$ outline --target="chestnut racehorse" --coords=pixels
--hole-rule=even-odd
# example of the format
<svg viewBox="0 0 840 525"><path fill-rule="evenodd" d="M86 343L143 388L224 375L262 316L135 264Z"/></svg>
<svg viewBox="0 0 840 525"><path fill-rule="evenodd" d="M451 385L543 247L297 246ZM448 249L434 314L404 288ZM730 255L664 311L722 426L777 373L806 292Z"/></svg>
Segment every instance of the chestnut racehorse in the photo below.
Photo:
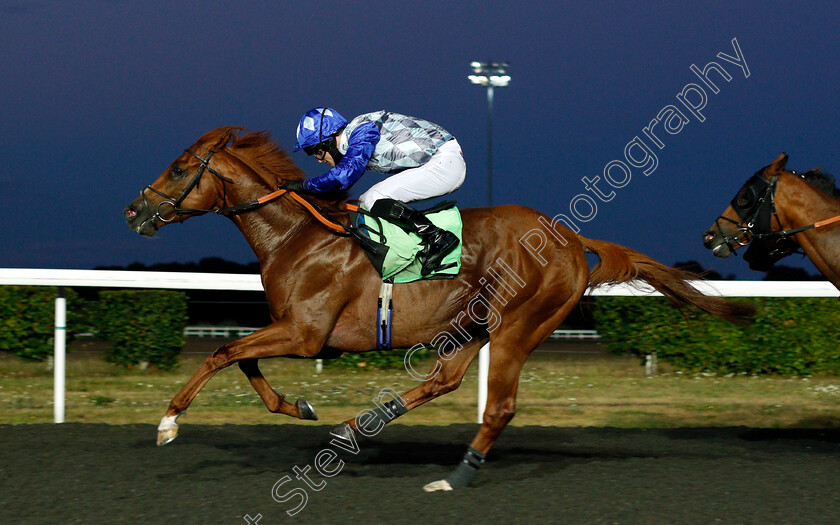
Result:
<svg viewBox="0 0 840 525"><path fill-rule="evenodd" d="M801 248L824 276L840 290L840 191L836 188L832 177L816 169L800 174L785 168L789 156L783 153L768 166L755 173L742 187L725 210L703 236L704 245L720 257L727 257L743 246L750 246L744 256L752 269L766 271L775 262Z"/></svg>
<svg viewBox="0 0 840 525"><path fill-rule="evenodd" d="M693 306L735 322L751 313L746 305L703 295L685 281L697 276L664 265L620 245L580 237L535 210L518 206L463 209L462 268L456 278L397 285L393 291L393 346L404 349L420 343L436 343L442 353L425 381L388 404L366 414L366 423L351 419L341 427L345 433L363 432L368 424L380 427L398 416L456 388L482 345L490 343L489 387L483 421L462 462L448 478L428 485L425 490L449 490L467 485L503 429L513 417L521 367L531 352L557 328L591 286L642 279L678 304ZM265 133L247 133L243 128L223 127L207 133L169 165L124 211L129 228L147 237L168 223L211 211L228 216L242 232L258 258L272 324L215 350L172 400L158 430L159 446L177 437L177 420L214 373L236 362L271 412L316 420L314 410L304 399L292 404L270 387L258 368L258 359L282 356L313 357L376 349L375 319L381 279L354 238L338 235L319 222L303 204L313 203L340 222L349 220L338 202L277 190L284 179L303 179L303 173ZM600 261L590 272L586 252L599 255Z"/></svg>

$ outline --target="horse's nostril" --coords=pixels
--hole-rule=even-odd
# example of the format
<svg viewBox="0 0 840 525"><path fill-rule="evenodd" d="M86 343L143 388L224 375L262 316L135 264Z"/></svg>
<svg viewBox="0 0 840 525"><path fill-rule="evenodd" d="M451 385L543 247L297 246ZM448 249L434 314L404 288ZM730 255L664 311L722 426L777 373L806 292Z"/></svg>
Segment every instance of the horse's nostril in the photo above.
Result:
<svg viewBox="0 0 840 525"><path fill-rule="evenodd" d="M124 213L126 219L132 219L137 216L137 212L131 207L130 206L125 208Z"/></svg>

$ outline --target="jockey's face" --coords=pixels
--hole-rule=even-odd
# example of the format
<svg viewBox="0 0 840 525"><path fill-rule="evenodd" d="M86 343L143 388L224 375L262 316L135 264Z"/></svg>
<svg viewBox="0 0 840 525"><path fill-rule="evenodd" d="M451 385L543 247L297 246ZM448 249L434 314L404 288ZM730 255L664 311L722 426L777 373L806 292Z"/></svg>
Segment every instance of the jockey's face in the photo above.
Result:
<svg viewBox="0 0 840 525"><path fill-rule="evenodd" d="M336 163L333 158L331 154L326 151L322 150L315 153L314 156L319 163L328 163L331 167L335 167Z"/></svg>

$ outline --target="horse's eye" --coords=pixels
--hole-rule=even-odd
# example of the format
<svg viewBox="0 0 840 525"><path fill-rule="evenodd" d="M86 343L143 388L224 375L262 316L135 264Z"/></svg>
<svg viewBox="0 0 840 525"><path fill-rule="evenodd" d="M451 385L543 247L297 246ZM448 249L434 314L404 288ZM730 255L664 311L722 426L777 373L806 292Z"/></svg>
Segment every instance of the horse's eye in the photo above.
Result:
<svg viewBox="0 0 840 525"><path fill-rule="evenodd" d="M177 179L183 177L184 173L185 173L184 169L179 166L173 166L171 169L171 174L173 178Z"/></svg>

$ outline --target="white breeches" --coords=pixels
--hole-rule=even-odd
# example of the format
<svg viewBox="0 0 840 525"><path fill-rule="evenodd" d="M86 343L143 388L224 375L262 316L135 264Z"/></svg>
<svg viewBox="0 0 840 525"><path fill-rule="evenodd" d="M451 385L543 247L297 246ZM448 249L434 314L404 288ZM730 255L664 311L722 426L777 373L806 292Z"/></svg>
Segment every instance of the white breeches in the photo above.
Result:
<svg viewBox="0 0 840 525"><path fill-rule="evenodd" d="M389 198L405 202L419 201L436 197L450 193L456 190L463 184L466 173L466 166L461 147L455 139L451 139L442 145L426 164L415 168L411 168L389 177L374 185L359 198L362 204L368 211L376 200L384 198Z"/></svg>

